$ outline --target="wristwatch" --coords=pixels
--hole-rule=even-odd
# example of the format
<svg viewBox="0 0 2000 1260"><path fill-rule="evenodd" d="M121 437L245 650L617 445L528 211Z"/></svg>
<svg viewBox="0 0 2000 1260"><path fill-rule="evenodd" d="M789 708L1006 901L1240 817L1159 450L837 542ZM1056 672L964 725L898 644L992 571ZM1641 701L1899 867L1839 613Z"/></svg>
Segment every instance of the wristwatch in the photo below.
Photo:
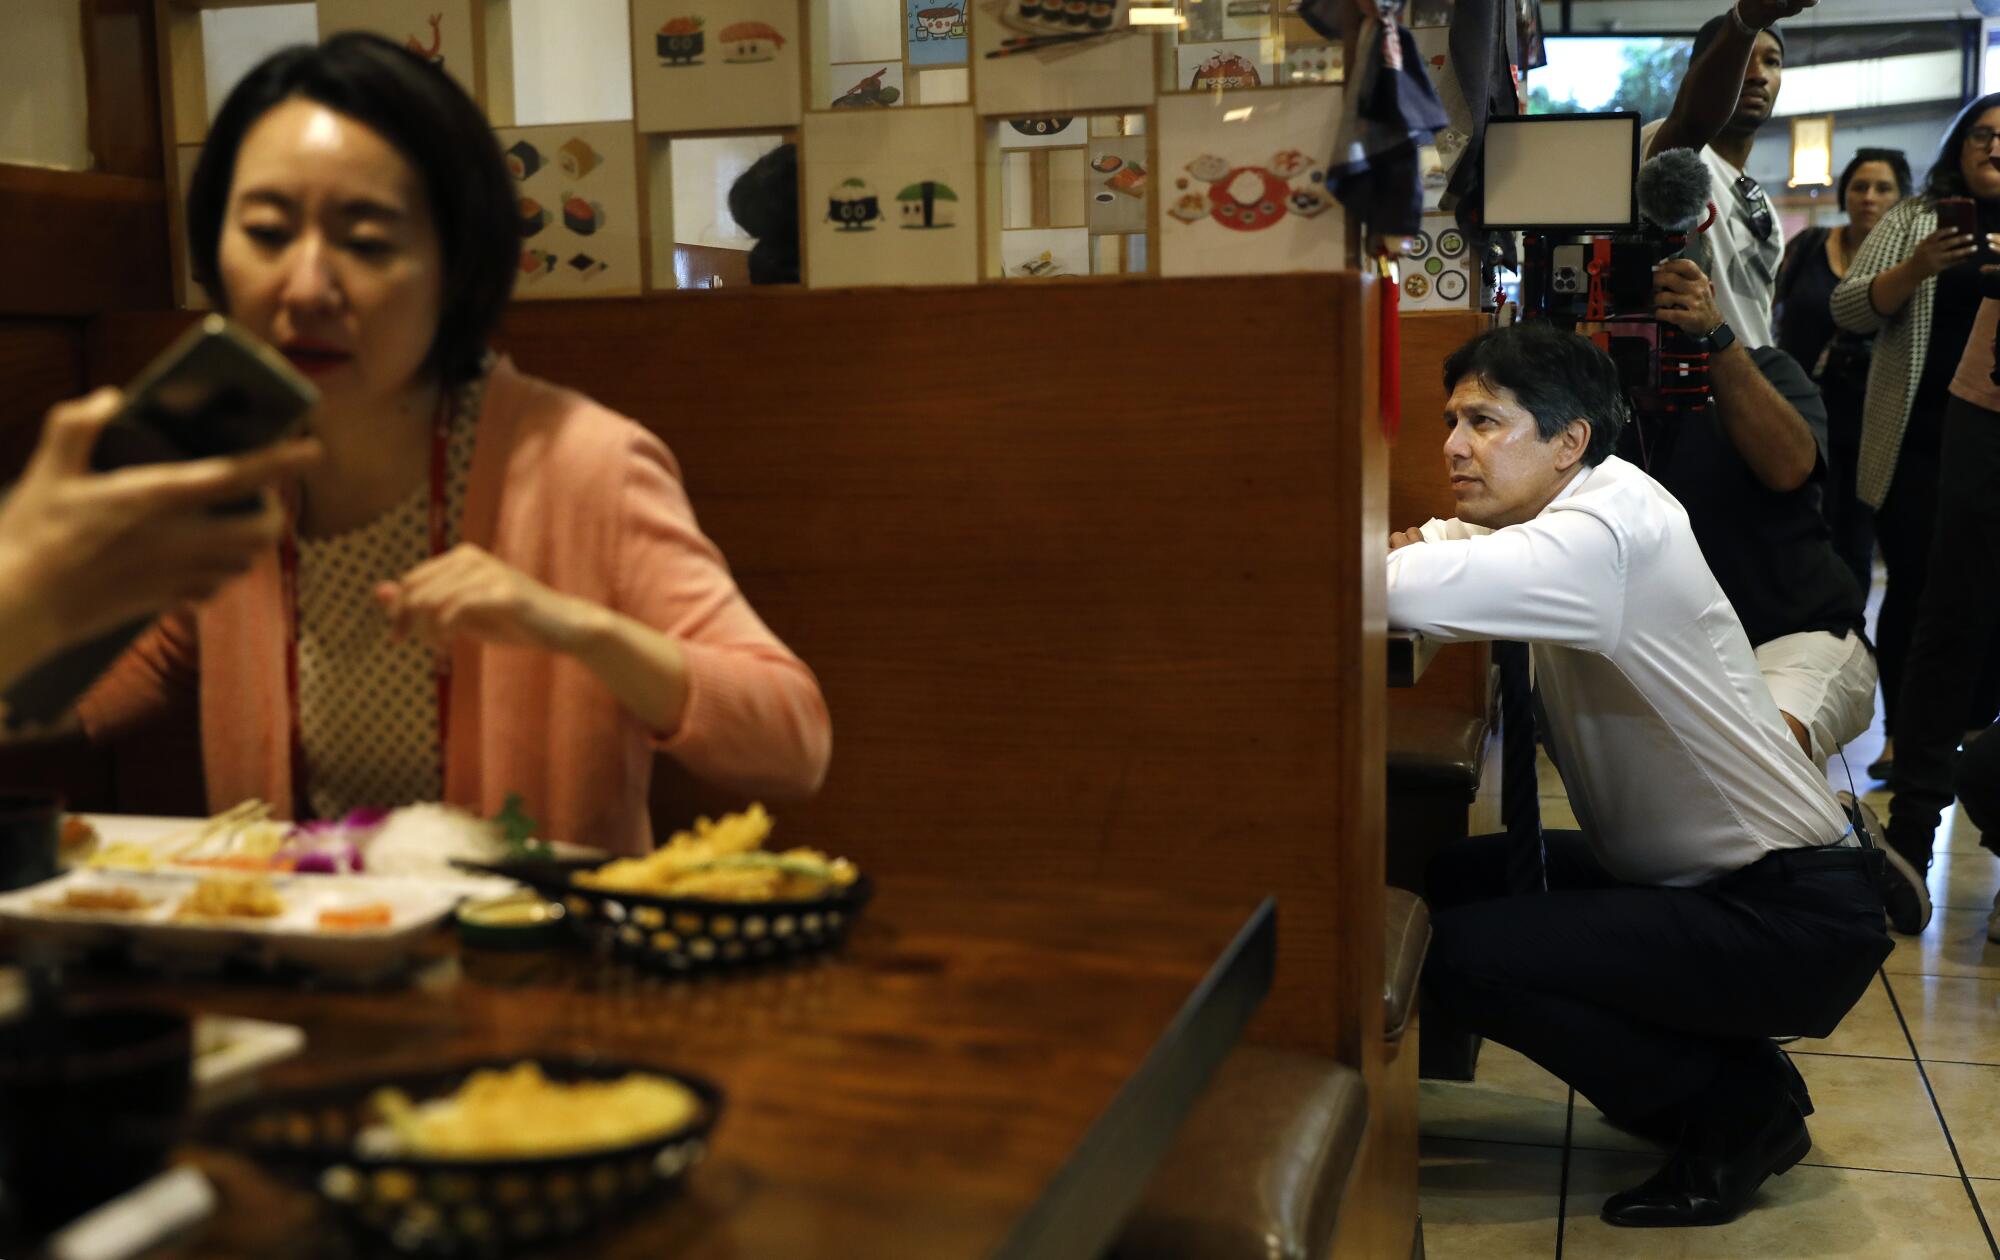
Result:
<svg viewBox="0 0 2000 1260"><path fill-rule="evenodd" d="M1711 355L1718 354L1735 344L1737 339L1733 329L1724 321L1704 336L1690 336L1690 342L1696 350Z"/></svg>

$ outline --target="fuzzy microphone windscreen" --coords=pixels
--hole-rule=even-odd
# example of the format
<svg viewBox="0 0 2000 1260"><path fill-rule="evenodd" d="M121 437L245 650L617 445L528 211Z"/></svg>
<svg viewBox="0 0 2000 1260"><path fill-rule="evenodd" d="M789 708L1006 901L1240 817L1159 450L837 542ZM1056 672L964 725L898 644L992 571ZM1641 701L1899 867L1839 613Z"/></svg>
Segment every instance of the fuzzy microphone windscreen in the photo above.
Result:
<svg viewBox="0 0 2000 1260"><path fill-rule="evenodd" d="M1650 223L1668 232L1689 232L1706 220L1712 193L1709 169L1694 149L1678 148L1659 153L1644 163L1638 172L1636 194L1640 213Z"/></svg>

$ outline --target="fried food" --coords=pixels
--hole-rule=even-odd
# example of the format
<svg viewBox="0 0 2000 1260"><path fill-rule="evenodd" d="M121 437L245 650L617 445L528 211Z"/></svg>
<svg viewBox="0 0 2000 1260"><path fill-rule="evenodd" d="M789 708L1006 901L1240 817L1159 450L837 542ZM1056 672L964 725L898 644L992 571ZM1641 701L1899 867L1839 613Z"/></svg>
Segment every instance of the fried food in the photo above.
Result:
<svg viewBox="0 0 2000 1260"><path fill-rule="evenodd" d="M43 908L58 910L128 913L140 912L158 903L156 899L146 897L132 888L114 887L70 887L62 898L45 900L38 903Z"/></svg>
<svg viewBox="0 0 2000 1260"><path fill-rule="evenodd" d="M622 1145L671 1132L695 1120L701 1112L700 1098L679 1083L652 1074L632 1073L616 1081L551 1082L534 1062L522 1062L505 1071L484 1070L473 1073L455 1093L417 1106L400 1089L379 1090L370 1101L392 1130L396 1153L463 1158L538 1156Z"/></svg>
<svg viewBox="0 0 2000 1260"><path fill-rule="evenodd" d="M393 909L387 902L375 902L355 906L326 908L320 911L318 918L319 926L330 930L363 930L389 927L393 919Z"/></svg>
<svg viewBox="0 0 2000 1260"><path fill-rule="evenodd" d="M174 912L177 919L250 918L258 919L277 917L283 913L284 905L267 878L259 875L215 875L202 878Z"/></svg>
<svg viewBox="0 0 2000 1260"><path fill-rule="evenodd" d="M597 890L655 896L750 902L820 897L852 884L859 875L851 863L805 847L775 853L760 849L772 830L772 820L761 804L753 804L747 811L714 821L699 817L693 831L676 832L668 844L643 857L613 861L593 871L572 875L575 884Z"/></svg>
<svg viewBox="0 0 2000 1260"><path fill-rule="evenodd" d="M89 821L79 815L69 814L62 817L58 847L62 855L73 859L82 856L92 850L98 843L99 833Z"/></svg>

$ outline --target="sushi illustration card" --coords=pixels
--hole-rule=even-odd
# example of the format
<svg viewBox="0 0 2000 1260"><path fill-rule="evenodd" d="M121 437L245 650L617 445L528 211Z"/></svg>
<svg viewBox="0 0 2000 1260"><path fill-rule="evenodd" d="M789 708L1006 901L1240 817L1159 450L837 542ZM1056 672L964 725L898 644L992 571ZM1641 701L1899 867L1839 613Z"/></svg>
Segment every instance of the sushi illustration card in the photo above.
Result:
<svg viewBox="0 0 2000 1260"><path fill-rule="evenodd" d="M927 285L973 283L979 279L977 118L969 107L846 111L809 112L803 124L799 188L804 222L805 276L808 287L828 288L868 285Z"/></svg>
<svg viewBox="0 0 2000 1260"><path fill-rule="evenodd" d="M1107 35L1025 49L1002 47L1007 39L1033 38L1008 25L1010 12L1017 18L1024 0L969 0L973 10L972 27L975 103L980 115L1008 117L1094 112L1133 111L1150 105L1155 95L1155 53L1160 27L1114 26ZM1060 28L1066 33L1089 32L1088 27ZM1088 4L1083 15L1089 21Z"/></svg>
<svg viewBox="0 0 2000 1260"><path fill-rule="evenodd" d="M319 35L322 40L342 30L364 30L383 35L441 67L477 99L481 99L475 66L474 28L481 16L475 12L474 0L320 0L316 7Z"/></svg>
<svg viewBox="0 0 2000 1260"><path fill-rule="evenodd" d="M523 239L514 296L521 299L637 294L642 289L641 240L635 135L629 122L495 129L514 185Z"/></svg>
<svg viewBox="0 0 2000 1260"><path fill-rule="evenodd" d="M1160 273L1169 276L1251 274L1338 270L1345 265L1344 215L1323 182L1336 141L1343 104L1343 89L1333 85L1161 96L1157 109L1159 164L1150 181L1161 201Z"/></svg>
<svg viewBox="0 0 2000 1260"><path fill-rule="evenodd" d="M1152 182L1146 136L1094 138L1090 141L1087 214L1088 230L1093 235L1121 235L1148 231Z"/></svg>
<svg viewBox="0 0 2000 1260"><path fill-rule="evenodd" d="M908 61L914 66L964 65L967 59L968 0L902 0L906 7Z"/></svg>
<svg viewBox="0 0 2000 1260"><path fill-rule="evenodd" d="M802 111L800 6L789 0L631 0L634 109L639 131L676 133L795 126Z"/></svg>

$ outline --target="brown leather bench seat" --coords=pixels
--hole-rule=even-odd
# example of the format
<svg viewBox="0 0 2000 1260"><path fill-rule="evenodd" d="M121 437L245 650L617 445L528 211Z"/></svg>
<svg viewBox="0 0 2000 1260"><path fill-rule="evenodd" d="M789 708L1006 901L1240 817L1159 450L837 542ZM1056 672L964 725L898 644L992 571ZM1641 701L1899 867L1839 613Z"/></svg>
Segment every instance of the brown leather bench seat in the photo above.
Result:
<svg viewBox="0 0 2000 1260"><path fill-rule="evenodd" d="M1329 1254L1346 1188L1362 1147L1368 1121L1367 1087L1358 1071L1327 1058L1247 1044L1226 1058L1152 1179L1106 1260L1317 1260Z"/></svg>

